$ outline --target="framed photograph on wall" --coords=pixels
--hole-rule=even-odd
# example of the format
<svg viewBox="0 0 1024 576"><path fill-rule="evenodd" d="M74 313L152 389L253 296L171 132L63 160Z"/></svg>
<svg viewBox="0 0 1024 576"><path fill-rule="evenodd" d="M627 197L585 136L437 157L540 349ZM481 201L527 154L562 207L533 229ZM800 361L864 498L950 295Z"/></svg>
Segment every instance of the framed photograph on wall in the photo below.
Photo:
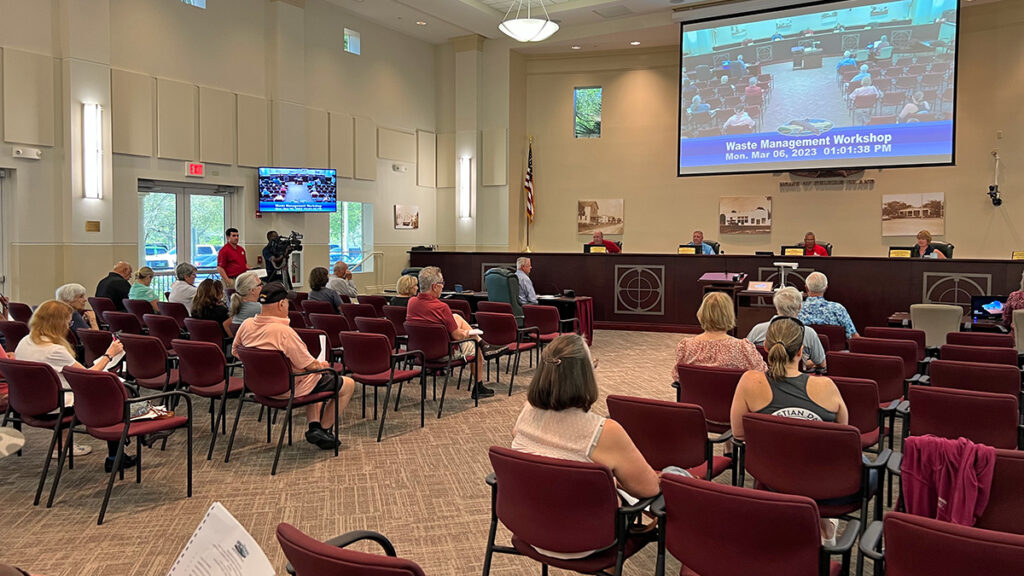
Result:
<svg viewBox="0 0 1024 576"><path fill-rule="evenodd" d="M720 235L767 234L771 232L771 221L772 217L771 196L758 196L726 197L722 196L720 200Z"/></svg>
<svg viewBox="0 0 1024 576"><path fill-rule="evenodd" d="M624 199L599 199L595 200L578 200L577 234L591 234L599 230L607 235L621 235L624 231Z"/></svg>
<svg viewBox="0 0 1024 576"><path fill-rule="evenodd" d="M413 230L419 228L419 219L420 215L418 206L412 205L400 205L396 204L394 207L394 228L397 230Z"/></svg>
<svg viewBox="0 0 1024 576"><path fill-rule="evenodd" d="M944 193L940 192L927 193L882 195L882 236L916 236L920 230L927 230L933 235L944 235L944 218L945 212Z"/></svg>

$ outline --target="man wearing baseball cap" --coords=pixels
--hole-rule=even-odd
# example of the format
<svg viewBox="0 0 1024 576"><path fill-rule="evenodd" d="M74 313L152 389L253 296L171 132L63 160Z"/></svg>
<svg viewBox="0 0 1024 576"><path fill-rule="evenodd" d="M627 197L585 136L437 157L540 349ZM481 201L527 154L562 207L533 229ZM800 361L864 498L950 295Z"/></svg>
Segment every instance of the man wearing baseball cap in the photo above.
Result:
<svg viewBox="0 0 1024 576"><path fill-rule="evenodd" d="M302 340L289 324L287 291L281 282L272 282L264 286L258 300L261 305L261 313L244 321L238 329L231 349L237 357L237 348L242 347L281 351L290 363L294 373L331 368L331 363L316 360L311 356ZM322 449L333 449L340 443L330 431L334 425L332 401L328 401L325 405L321 403L307 405L305 411L309 427L306 433L306 440ZM295 397L321 392L332 391L335 385L336 373L299 375L295 380ZM338 398L338 414L342 413L348 404L354 392L355 384L352 378L337 376L341 386ZM287 399L288 392L277 397Z"/></svg>

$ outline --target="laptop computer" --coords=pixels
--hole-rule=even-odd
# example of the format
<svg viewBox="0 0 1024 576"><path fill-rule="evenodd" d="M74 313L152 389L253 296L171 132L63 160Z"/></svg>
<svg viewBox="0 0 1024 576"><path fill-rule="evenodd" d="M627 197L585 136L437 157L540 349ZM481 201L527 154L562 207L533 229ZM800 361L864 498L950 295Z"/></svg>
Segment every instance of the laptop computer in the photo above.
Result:
<svg viewBox="0 0 1024 576"><path fill-rule="evenodd" d="M998 319L1002 318L1006 297L994 295L992 296L987 295L985 296L972 296L971 303L971 314L974 319Z"/></svg>
<svg viewBox="0 0 1024 576"><path fill-rule="evenodd" d="M773 290L774 282L770 281L752 281L748 283L747 290L757 292L772 292Z"/></svg>

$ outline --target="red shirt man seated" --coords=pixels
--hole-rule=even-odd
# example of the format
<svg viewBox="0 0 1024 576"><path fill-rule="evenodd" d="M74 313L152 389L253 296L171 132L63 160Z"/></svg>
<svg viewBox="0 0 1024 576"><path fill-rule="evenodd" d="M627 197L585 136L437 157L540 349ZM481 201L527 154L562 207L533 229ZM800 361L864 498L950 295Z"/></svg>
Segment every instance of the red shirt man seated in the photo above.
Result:
<svg viewBox="0 0 1024 576"><path fill-rule="evenodd" d="M804 244L804 256L829 256L828 252L825 247L817 244L815 236L813 232L809 232L805 235Z"/></svg>
<svg viewBox="0 0 1024 576"><path fill-rule="evenodd" d="M593 234L593 240L589 245L603 245L606 249L607 253L620 253L621 249L615 242L604 239L602 231L595 231Z"/></svg>

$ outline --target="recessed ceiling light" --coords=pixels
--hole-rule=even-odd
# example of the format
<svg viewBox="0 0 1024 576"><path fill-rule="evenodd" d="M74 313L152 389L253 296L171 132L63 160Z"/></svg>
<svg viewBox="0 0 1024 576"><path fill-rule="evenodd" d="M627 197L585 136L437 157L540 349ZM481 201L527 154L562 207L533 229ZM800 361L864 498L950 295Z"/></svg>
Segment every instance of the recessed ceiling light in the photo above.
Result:
<svg viewBox="0 0 1024 576"><path fill-rule="evenodd" d="M579 45L572 45L571 48L573 50L580 50L582 47Z"/></svg>
<svg viewBox="0 0 1024 576"><path fill-rule="evenodd" d="M629 44L632 46L636 46L640 45L640 42L638 41L631 41Z"/></svg>
<svg viewBox="0 0 1024 576"><path fill-rule="evenodd" d="M420 20L421 21L416 21L416 24L420 26L426 26L428 22L424 21Z"/></svg>

